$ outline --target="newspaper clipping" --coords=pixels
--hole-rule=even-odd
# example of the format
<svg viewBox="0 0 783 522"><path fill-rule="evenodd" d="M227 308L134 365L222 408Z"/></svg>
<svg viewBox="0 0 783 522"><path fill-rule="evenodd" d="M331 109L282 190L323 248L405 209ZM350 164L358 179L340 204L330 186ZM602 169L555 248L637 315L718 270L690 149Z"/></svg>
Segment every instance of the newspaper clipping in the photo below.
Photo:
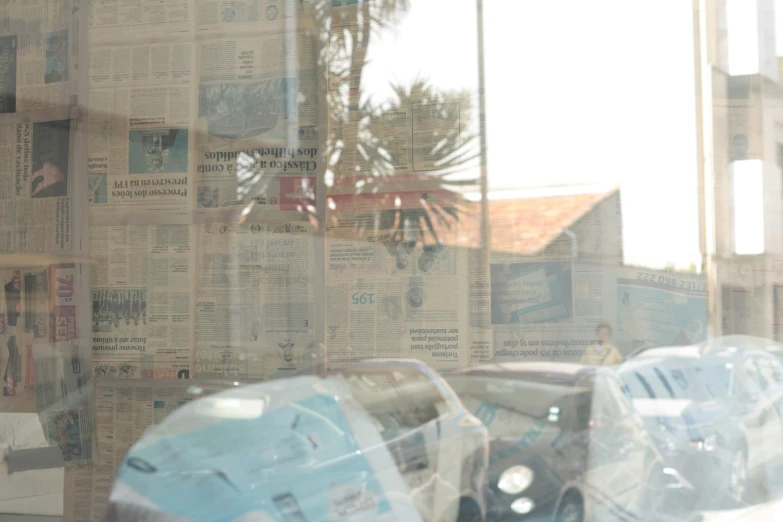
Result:
<svg viewBox="0 0 783 522"><path fill-rule="evenodd" d="M315 41L305 33L290 32L231 39L199 41L199 65L196 200L194 212L199 223L235 220L240 216L250 221L305 219L308 212L314 212L315 180L319 160L316 126L317 93L315 89ZM291 62L297 64L297 70L291 70Z"/></svg>
<svg viewBox="0 0 783 522"><path fill-rule="evenodd" d="M72 167L71 155L71 120L61 120L10 125L0 125L0 179L0 253L29 253L60 252L70 250L72 245L71 173Z"/></svg>
<svg viewBox="0 0 783 522"><path fill-rule="evenodd" d="M93 217L107 223L117 224L117 219L127 219L129 211L160 222L165 218L167 223L189 223L189 175L192 82L195 53L193 44L187 42L141 45L94 45L90 50L90 103L88 161L88 197Z"/></svg>
<svg viewBox="0 0 783 522"><path fill-rule="evenodd" d="M79 26L74 23L78 16L80 0L70 0L55 2L40 0L31 0L26 2L4 2L0 9L0 47L0 115L6 114L67 108L72 105L71 95L75 93L75 65L78 60L78 48L76 34Z"/></svg>

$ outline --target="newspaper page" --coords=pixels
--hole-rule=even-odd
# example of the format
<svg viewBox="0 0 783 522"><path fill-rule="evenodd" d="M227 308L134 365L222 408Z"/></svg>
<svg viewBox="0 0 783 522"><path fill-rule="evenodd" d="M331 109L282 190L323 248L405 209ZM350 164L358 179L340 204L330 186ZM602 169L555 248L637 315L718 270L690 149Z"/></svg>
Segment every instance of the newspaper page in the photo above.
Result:
<svg viewBox="0 0 783 522"><path fill-rule="evenodd" d="M76 99L70 96L76 93L75 65L78 60L78 13L82 0L70 0L54 2L42 0L31 0L23 2L4 2L0 9L0 78L0 115L12 113L64 109L76 104Z"/></svg>
<svg viewBox="0 0 783 522"><path fill-rule="evenodd" d="M63 520L69 522L101 522L104 516L115 472L129 450L149 427L159 423L170 413L181 405L196 397L188 391L191 386L197 386L203 393L212 393L221 389L218 385L187 380L153 379L97 379L95 383L95 419L98 448L94 465L66 471Z"/></svg>
<svg viewBox="0 0 783 522"><path fill-rule="evenodd" d="M73 141L71 120L60 120L0 125L0 253L36 253L69 251L72 246L72 183L73 159L70 154Z"/></svg>
<svg viewBox="0 0 783 522"><path fill-rule="evenodd" d="M416 212L427 198L436 198L448 207L455 195L449 191L417 192L350 196L336 195L329 197L334 206L327 231L326 272L326 327L328 364L338 364L376 357L412 357L423 361L440 370L446 370L465 365L468 339L465 286L459 282L467 279L464 252L447 241L447 233L436 243L431 236L424 245L417 239L425 237L424 224L411 223L406 234L395 228L381 229L376 226L385 212L390 217L398 210Z"/></svg>
<svg viewBox="0 0 783 522"><path fill-rule="evenodd" d="M597 344L596 329L601 322L614 326L616 316L617 240L618 231L616 205L620 195L610 195L599 202L569 228L572 236L562 233L551 239L543 249L530 255L523 256L515 253L493 251L490 263L491 299L491 317L493 328L493 361L580 361L586 349Z"/></svg>
<svg viewBox="0 0 783 522"><path fill-rule="evenodd" d="M201 227L199 254L197 262L194 371L196 378L263 380L309 371L313 363L313 297L312 280L314 227L304 222L279 222L275 223L246 223L239 225L212 224Z"/></svg>
<svg viewBox="0 0 783 522"><path fill-rule="evenodd" d="M195 241L193 227L185 225L131 225L127 226L95 226L90 229L92 326L92 338L93 364L96 378L188 378L191 368L194 272L193 245Z"/></svg>
<svg viewBox="0 0 783 522"><path fill-rule="evenodd" d="M190 134L192 112L195 101L192 83L194 77L195 55L194 44L188 41L139 45L93 45L90 50L90 101L88 159L88 196L92 219L111 224L127 223L131 216L135 223L142 218L155 223L190 223L189 200L190 143L195 139Z"/></svg>
<svg viewBox="0 0 783 522"><path fill-rule="evenodd" d="M307 212L314 212L315 179L319 158L316 129L317 110L316 39L304 31L199 41L198 131L195 218L199 223L236 221L239 217L252 221L307 219Z"/></svg>
<svg viewBox="0 0 783 522"><path fill-rule="evenodd" d="M618 268L617 291L617 326L614 337L618 348L625 354L644 346L682 346L694 344L706 340L708 315L707 306L706 277L701 274L692 274L628 267Z"/></svg>

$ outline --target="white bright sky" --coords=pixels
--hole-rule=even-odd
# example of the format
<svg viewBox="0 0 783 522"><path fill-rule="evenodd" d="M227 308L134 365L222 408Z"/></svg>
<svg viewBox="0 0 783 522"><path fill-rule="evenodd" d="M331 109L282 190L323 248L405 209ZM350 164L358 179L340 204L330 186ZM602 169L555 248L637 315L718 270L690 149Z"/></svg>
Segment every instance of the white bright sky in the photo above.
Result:
<svg viewBox="0 0 783 522"><path fill-rule="evenodd" d="M485 63L489 184L492 191L570 184L617 184L622 192L625 262L650 266L699 264L698 240L692 4L684 0L629 1L625 0L485 0ZM478 89L477 42L475 0L411 0L412 8L393 32L373 42L362 88L384 99L390 82L409 83L418 73L427 76L437 87ZM737 51L732 37L732 73L752 72L738 64L752 59L753 46ZM732 35L752 21L753 14L732 9L729 31ZM750 5L751 0L729 0Z"/></svg>

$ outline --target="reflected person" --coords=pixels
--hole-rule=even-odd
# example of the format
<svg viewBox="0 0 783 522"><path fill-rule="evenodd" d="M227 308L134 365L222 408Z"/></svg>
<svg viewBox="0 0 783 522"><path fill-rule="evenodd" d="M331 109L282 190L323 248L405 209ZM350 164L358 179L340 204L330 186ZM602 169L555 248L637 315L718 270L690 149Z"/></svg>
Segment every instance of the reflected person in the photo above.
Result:
<svg viewBox="0 0 783 522"><path fill-rule="evenodd" d="M590 365L613 366L621 363L623 359L620 353L612 343L612 328L607 322L601 322L596 329L596 335L598 340L598 344L588 347L585 351L580 362L586 365Z"/></svg>

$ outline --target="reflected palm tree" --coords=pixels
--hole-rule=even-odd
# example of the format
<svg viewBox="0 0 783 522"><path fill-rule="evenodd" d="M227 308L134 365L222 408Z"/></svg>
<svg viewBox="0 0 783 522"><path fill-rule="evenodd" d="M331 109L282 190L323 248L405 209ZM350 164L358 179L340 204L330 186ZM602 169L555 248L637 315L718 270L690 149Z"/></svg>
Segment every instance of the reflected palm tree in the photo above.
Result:
<svg viewBox="0 0 783 522"><path fill-rule="evenodd" d="M359 0L356 4L343 6L344 0L300 0L312 13L311 36L319 42L318 60L319 72L328 86L324 93L331 133L322 145L321 160L326 162L327 177L337 184L352 185L356 198L372 194L384 195L377 210L369 211L355 233L365 236L371 227L376 235L385 236L391 243L418 242L440 245L438 230L450 229L457 222L465 201L455 188L477 185L476 175L469 179L465 167L478 157L477 135L471 130L475 126L471 93L466 91L443 91L421 78L414 78L410 85L394 84L390 99L377 103L362 92L362 81L372 40L385 31L392 30L410 9L410 0ZM258 168L258 158L240 157L238 161L238 200L248 205L243 212L246 216L254 203L265 199L272 180ZM406 203L390 210L388 202L400 199L400 193L424 186L428 187L417 202L406 199ZM320 227L314 206L304 205L299 209ZM314 195L311 180L302 177L300 190ZM432 198L429 193L449 191L454 197Z"/></svg>
<svg viewBox="0 0 783 522"><path fill-rule="evenodd" d="M335 172L337 183L345 175L353 187L353 194L360 198L372 194L384 195L378 200L379 209L367 212L373 218L358 220L357 235L364 236L371 232L392 244L407 243L440 244L438 230L450 230L467 202L455 188L476 185L476 179L456 179L478 155L476 135L470 130L472 108L470 92L441 92L424 80L417 78L410 87L392 85L394 96L384 103L376 105L370 99L358 111L355 144L332 142L329 157L333 158L330 166ZM400 143L400 136L388 128L397 125L400 118L413 120L414 143ZM353 176L350 168L339 168L345 156L352 157L362 176ZM426 187L419 198L409 198L411 187ZM452 197L438 198L446 190ZM421 163L428 166L422 173L418 167ZM409 139L411 135L404 135L401 140Z"/></svg>

